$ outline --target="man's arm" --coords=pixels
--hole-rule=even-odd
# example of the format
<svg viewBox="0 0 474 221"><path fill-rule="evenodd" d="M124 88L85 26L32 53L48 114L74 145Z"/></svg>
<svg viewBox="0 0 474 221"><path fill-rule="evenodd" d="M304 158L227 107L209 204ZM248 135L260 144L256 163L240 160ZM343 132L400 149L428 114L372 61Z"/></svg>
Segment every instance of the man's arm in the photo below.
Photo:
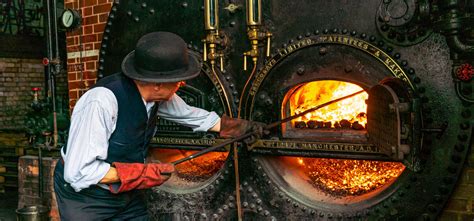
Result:
<svg viewBox="0 0 474 221"><path fill-rule="evenodd" d="M211 128L210 127L209 131L216 132L220 132L221 126L221 120L219 119L217 123Z"/></svg>
<svg viewBox="0 0 474 221"><path fill-rule="evenodd" d="M193 131L214 131L218 132L220 130L219 117L215 112L210 112L201 108L194 107L187 104L178 96L175 93L170 100L160 102L157 115L164 119L172 121L176 123L184 125L189 127L193 129Z"/></svg>
<svg viewBox="0 0 474 221"><path fill-rule="evenodd" d="M113 175L114 169L111 169L110 164L104 161L107 157L108 144L108 140L115 129L116 118L118 110L116 98L111 91L105 88L98 87L90 90L81 97L76 105L72 114L66 153L64 153L63 158L65 163L64 170L64 179L77 191L99 183L103 180L110 183L114 180Z"/></svg>
<svg viewBox="0 0 474 221"><path fill-rule="evenodd" d="M120 181L117 171L115 167L110 167L109 171L106 174L99 182L105 184L116 183Z"/></svg>

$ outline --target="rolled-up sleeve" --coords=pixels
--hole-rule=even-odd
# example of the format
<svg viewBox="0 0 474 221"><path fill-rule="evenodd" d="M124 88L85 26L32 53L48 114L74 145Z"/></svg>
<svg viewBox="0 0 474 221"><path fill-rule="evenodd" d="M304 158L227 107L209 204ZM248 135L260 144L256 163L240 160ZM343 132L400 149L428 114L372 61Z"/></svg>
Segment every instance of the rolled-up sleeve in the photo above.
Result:
<svg viewBox="0 0 474 221"><path fill-rule="evenodd" d="M160 102L159 105L157 115L162 118L187 126L193 129L193 131L207 131L211 128L217 123L220 118L215 112L210 112L206 110L199 108L187 105L178 95L174 94L170 100Z"/></svg>
<svg viewBox="0 0 474 221"><path fill-rule="evenodd" d="M107 157L108 140L115 129L116 118L117 114L117 102L115 97L111 91L105 88L94 88L84 94L76 105L72 114L66 153L62 153L65 162L64 175L65 180L73 187L75 191L79 191L92 185L97 184L106 174L110 168L110 164L104 161Z"/></svg>

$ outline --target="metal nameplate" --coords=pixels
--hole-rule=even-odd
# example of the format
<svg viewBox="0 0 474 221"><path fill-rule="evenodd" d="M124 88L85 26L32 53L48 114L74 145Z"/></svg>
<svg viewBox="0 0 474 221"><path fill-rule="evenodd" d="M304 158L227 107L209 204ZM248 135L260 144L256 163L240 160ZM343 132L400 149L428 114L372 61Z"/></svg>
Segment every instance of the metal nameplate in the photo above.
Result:
<svg viewBox="0 0 474 221"><path fill-rule="evenodd" d="M290 141L268 140L259 140L253 144L248 148L253 149L257 149L261 148L272 149L280 149L301 150L320 151L352 153L369 153L380 154L381 152L378 147L370 144L363 144L341 143L333 143L319 142L297 141Z"/></svg>

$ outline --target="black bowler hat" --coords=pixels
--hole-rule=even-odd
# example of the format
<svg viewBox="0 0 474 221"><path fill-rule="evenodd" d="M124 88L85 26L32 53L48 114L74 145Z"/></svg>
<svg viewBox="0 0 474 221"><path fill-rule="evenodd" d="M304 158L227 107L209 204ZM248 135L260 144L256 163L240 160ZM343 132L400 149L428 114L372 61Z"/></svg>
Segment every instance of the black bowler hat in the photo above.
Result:
<svg viewBox="0 0 474 221"><path fill-rule="evenodd" d="M197 54L188 52L186 44L180 36L169 32L152 32L141 37L137 42L135 50L129 53L122 61L122 70L125 75L133 79L142 81L159 83L164 82L176 82L193 78L199 75L202 65Z"/></svg>

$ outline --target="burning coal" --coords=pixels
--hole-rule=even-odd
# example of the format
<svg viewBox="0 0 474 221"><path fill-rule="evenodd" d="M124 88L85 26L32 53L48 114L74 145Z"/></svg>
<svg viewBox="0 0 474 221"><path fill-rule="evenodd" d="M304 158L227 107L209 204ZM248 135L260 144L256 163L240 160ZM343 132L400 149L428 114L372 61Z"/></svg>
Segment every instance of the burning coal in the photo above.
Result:
<svg viewBox="0 0 474 221"><path fill-rule="evenodd" d="M350 128L358 130L364 129L367 122L366 112L367 108L365 101L368 97L368 93L362 93L358 95L330 105L296 119L293 122L296 128L309 128L313 129L322 128L339 128L346 129ZM290 103L290 115L298 114L306 110L327 102L356 92L363 89L359 86L351 83L339 81L325 80L327 81L316 81L305 84L299 87L291 94L289 99Z"/></svg>

